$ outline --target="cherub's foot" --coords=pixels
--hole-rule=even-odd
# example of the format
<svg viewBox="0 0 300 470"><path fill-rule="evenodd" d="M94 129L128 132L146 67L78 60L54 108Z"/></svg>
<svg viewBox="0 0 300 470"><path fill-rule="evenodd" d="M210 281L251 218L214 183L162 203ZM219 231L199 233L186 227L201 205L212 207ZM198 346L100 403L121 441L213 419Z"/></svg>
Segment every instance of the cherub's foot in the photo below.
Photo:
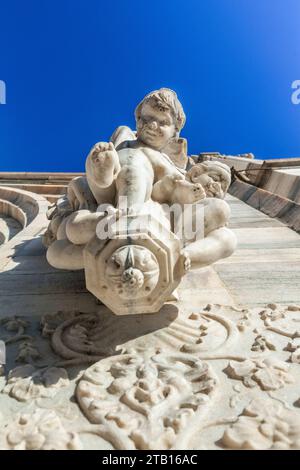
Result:
<svg viewBox="0 0 300 470"><path fill-rule="evenodd" d="M115 149L113 143L111 142L97 142L92 149L91 153L94 154L94 153L96 154L107 151L111 151Z"/></svg>
<svg viewBox="0 0 300 470"><path fill-rule="evenodd" d="M119 159L118 155L112 142L100 142L95 145L91 151L89 158L91 166L90 168L91 176L100 187L107 187L111 185L120 168Z"/></svg>
<svg viewBox="0 0 300 470"><path fill-rule="evenodd" d="M179 203L186 204L192 204L198 202L206 197L206 193L201 184L197 183L195 184L185 180L179 180L176 184L175 192L176 194L176 198Z"/></svg>
<svg viewBox="0 0 300 470"><path fill-rule="evenodd" d="M91 152L91 159L94 165L97 166L103 166L101 165L109 166L109 165L113 166L114 162L114 161L118 159L118 156L116 151L112 142L107 143L105 142L100 142L96 144L95 145Z"/></svg>

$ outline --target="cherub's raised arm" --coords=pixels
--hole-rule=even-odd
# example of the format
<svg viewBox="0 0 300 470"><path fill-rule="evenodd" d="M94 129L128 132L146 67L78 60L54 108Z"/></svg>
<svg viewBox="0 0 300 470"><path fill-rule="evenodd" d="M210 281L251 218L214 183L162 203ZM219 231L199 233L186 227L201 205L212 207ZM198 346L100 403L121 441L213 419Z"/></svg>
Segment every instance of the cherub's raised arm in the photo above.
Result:
<svg viewBox="0 0 300 470"><path fill-rule="evenodd" d="M167 155L160 152L158 158L157 154L149 153L148 157L151 162L155 172L155 181L160 181L163 177L168 176L184 180L186 172L185 170L178 169L175 165Z"/></svg>
<svg viewBox="0 0 300 470"><path fill-rule="evenodd" d="M113 133L111 137L110 136L110 140L114 145L117 150L118 146L122 144L123 142L127 141L136 140L136 133L133 131L127 126L119 126Z"/></svg>

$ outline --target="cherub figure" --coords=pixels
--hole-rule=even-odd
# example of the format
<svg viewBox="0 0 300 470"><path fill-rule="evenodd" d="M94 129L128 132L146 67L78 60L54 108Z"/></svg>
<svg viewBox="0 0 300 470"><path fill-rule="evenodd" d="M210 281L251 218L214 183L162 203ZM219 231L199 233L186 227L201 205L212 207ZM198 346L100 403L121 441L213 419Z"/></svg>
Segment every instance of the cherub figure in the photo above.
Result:
<svg viewBox="0 0 300 470"><path fill-rule="evenodd" d="M182 204L195 202L206 196L198 184L185 180L185 172L179 170L163 150L179 137L179 133L185 122L185 116L181 105L174 92L167 89L161 89L146 96L137 107L135 113L137 128L136 135L125 126L118 129L113 136L110 143L98 143L92 150L86 161L87 180L98 204L107 202L118 206L118 199L113 200L114 196L127 198L128 208L143 204L151 198L160 202L167 202L171 200L175 190L180 187L180 197ZM173 178L172 192L164 197L165 191L160 195L156 183L160 182L164 177Z"/></svg>
<svg viewBox="0 0 300 470"><path fill-rule="evenodd" d="M81 177L73 180L68 187L68 209L60 213L59 207L51 221L48 233L49 247L46 255L49 263L55 267L63 269L80 269L84 267L83 252L85 245L95 236L97 224L106 217L109 211L122 215L120 200L126 198L128 212L135 213L145 205L176 204L183 206L187 204L200 205L203 212L203 236L200 240L196 233L194 240L182 241L182 251L178 265L182 275L191 268L203 267L231 254L235 248L236 242L234 234L226 227L230 213L229 206L223 201L214 197L224 198L228 183L226 169L203 168L197 165L187 172L175 165L176 158L172 158L172 151L184 152L185 141L178 136L185 122L185 114L175 92L164 87L147 95L135 109L136 125L136 132L123 125L114 132L109 142L99 142L91 150L86 161L86 177ZM107 210L98 212L95 207L106 204Z"/></svg>
<svg viewBox="0 0 300 470"><path fill-rule="evenodd" d="M63 219L58 228L55 220L50 223L55 231L51 239L52 243L49 248L47 254L48 261L56 267L67 268L70 262L70 269L82 269L82 248L95 234L97 224L105 214L94 211L97 205L106 204L112 208L118 209L120 197L127 197L128 210L133 210L150 200L153 193L153 199L159 202L176 202L180 199L182 204L195 202L206 197L201 185L190 182L185 179L185 172L177 168L170 158L163 151L170 143L178 138L181 129L185 122L185 116L181 105L175 93L168 89L161 89L146 96L137 107L135 112L137 127L136 135L127 126L121 126L115 131L110 142L99 142L91 150L86 161L86 177L80 177L73 180L68 187L68 198L70 205L74 212ZM168 185L163 189L161 184L155 185L166 177L173 180L167 195L166 191Z"/></svg>

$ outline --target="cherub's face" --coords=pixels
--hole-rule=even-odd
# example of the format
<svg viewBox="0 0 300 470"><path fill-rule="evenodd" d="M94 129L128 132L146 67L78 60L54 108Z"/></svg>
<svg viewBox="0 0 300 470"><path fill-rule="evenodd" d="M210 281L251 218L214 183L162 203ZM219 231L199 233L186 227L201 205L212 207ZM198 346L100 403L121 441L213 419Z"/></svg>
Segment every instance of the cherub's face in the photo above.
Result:
<svg viewBox="0 0 300 470"><path fill-rule="evenodd" d="M176 130L173 117L170 111L166 109L155 107L148 102L148 103L143 104L139 118L137 122L137 136L140 141L153 148L159 150L163 149L167 144L176 134Z"/></svg>
<svg viewBox="0 0 300 470"><path fill-rule="evenodd" d="M217 183L220 187L220 192L223 198L224 196L230 183L230 176L224 170L220 169L216 166L207 171L207 175L206 173L207 178L210 178L212 183Z"/></svg>
<svg viewBox="0 0 300 470"><path fill-rule="evenodd" d="M218 166L213 164L208 167L203 164L199 164L192 167L188 174L190 180L194 183L200 183L205 190L207 197L213 197L224 198L230 183L230 176L228 172Z"/></svg>

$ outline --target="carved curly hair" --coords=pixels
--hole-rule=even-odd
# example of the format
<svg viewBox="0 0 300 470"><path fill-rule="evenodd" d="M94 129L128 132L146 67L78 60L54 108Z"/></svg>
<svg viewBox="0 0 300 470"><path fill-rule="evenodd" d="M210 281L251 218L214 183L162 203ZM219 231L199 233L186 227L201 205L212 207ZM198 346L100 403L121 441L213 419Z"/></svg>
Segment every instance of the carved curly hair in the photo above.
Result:
<svg viewBox="0 0 300 470"><path fill-rule="evenodd" d="M178 99L177 95L173 90L166 88L161 88L150 93L146 95L143 99L138 105L135 110L135 117L137 121L140 117L141 111L143 105L151 101L157 107L164 110L170 110L173 116L176 129L179 133L183 127L186 121L186 117L181 104Z"/></svg>

